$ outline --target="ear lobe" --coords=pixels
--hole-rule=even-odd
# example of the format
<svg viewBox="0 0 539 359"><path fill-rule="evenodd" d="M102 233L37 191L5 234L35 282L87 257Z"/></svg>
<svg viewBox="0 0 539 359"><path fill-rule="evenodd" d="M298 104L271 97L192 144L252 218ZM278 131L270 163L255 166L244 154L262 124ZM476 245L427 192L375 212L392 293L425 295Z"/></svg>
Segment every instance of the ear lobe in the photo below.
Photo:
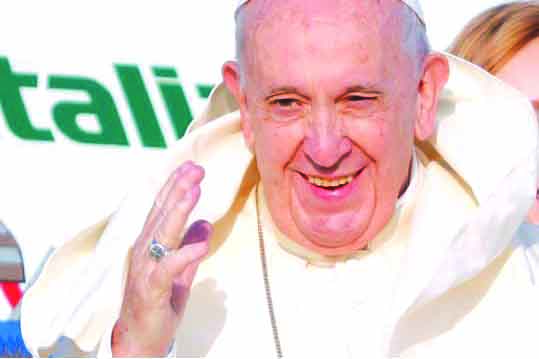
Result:
<svg viewBox="0 0 539 359"><path fill-rule="evenodd" d="M423 141L432 136L436 127L436 118L438 107L438 103L443 89L449 77L449 64L447 59L443 54L433 53L428 55L425 60L424 71L419 84L418 93L418 115L415 127L415 135L418 140Z"/></svg>
<svg viewBox="0 0 539 359"><path fill-rule="evenodd" d="M247 115L246 106L246 99L243 93L240 76L239 64L234 61L227 61L222 68L222 73L224 84L232 94L239 106L240 114L240 124L245 141L251 152L254 152L254 137L251 125Z"/></svg>

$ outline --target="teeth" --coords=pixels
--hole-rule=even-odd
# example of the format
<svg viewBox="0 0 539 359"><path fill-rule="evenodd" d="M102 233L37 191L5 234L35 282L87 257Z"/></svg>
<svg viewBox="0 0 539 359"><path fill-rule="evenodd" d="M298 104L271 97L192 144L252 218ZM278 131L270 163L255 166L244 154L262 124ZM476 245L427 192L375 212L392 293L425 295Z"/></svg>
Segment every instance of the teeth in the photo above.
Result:
<svg viewBox="0 0 539 359"><path fill-rule="evenodd" d="M309 176L308 180L310 183L320 187L330 188L348 184L348 183L352 182L353 178L353 176L342 177L337 179L332 180L328 180L321 178Z"/></svg>

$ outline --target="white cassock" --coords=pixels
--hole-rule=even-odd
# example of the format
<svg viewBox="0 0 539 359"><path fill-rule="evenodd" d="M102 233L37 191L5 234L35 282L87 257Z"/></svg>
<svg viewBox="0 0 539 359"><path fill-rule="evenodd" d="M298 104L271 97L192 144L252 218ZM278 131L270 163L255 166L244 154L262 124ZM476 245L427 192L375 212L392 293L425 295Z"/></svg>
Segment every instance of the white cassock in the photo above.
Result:
<svg viewBox="0 0 539 359"><path fill-rule="evenodd" d="M440 105L436 135L426 143L416 143L412 180L405 194L400 198L392 218L367 249L345 258L325 258L305 250L281 235L272 222L260 187L261 217L275 317L284 355L303 357L416 357L538 356L539 296L534 280L536 261L522 240L511 241L536 196L538 122L527 98L478 68L449 55L451 75ZM27 345L34 355L52 353L67 355L98 354L110 356L110 331L120 311L129 250L139 233L156 194L172 170L189 158L207 169L200 200L189 221L204 218L214 223L211 256L201 264L182 323L179 327L173 352L180 356L275 356L275 348L261 265L255 199L258 177L252 156L243 143L236 106L222 85L213 94L207 111L196 121L190 133L175 145L160 175L139 185L115 213L58 249L45 267L39 281L25 294L21 317L22 332Z"/></svg>

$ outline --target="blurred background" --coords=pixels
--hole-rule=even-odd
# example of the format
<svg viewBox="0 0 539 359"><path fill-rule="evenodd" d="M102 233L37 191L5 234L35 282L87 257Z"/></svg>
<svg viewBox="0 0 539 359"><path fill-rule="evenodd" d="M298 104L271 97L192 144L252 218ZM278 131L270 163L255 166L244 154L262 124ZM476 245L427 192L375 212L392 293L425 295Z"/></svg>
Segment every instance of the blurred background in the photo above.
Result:
<svg viewBox="0 0 539 359"><path fill-rule="evenodd" d="M234 57L234 20L235 0L157 1L3 1L0 17L0 166L0 250L0 321L17 318L16 307L26 287L50 251L85 227L100 220L112 212L132 186L158 165L164 149L180 137L191 118L201 111L211 87L220 81L220 67L223 62ZM434 49L445 50L468 21L480 12L504 1L494 0L422 0L429 36Z"/></svg>

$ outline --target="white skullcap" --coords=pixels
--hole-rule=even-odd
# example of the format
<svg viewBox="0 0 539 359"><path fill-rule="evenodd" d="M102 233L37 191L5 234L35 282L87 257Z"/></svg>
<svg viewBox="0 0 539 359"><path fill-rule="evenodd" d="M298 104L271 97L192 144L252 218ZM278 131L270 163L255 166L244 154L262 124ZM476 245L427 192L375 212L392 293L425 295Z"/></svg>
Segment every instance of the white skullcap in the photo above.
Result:
<svg viewBox="0 0 539 359"><path fill-rule="evenodd" d="M410 8L414 11L423 24L426 24L421 6L419 2L419 0L400 0L402 1ZM235 12L236 14L240 7L252 0L239 0L238 5Z"/></svg>

